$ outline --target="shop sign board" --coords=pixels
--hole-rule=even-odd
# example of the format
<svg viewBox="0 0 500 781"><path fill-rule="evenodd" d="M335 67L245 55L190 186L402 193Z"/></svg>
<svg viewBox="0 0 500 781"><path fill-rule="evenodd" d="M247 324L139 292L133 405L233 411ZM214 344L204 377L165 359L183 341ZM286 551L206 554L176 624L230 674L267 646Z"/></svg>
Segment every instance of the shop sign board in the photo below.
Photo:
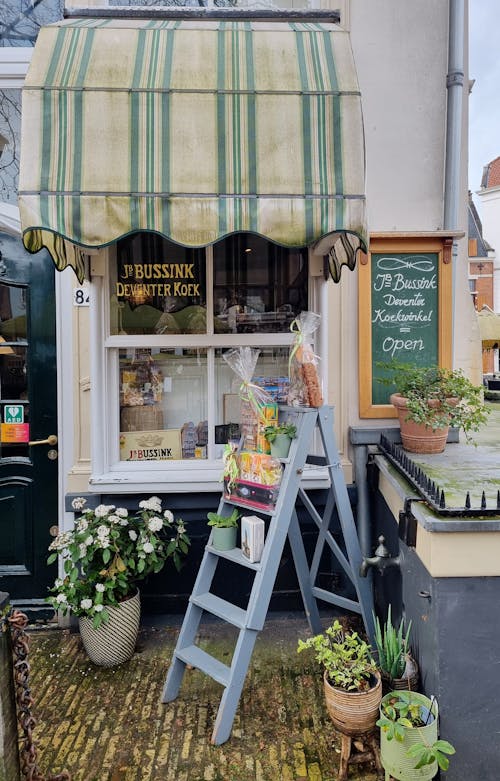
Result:
<svg viewBox="0 0 500 781"><path fill-rule="evenodd" d="M120 460L129 461L168 460L177 460L182 458L181 435L180 429L172 429L168 430L120 432Z"/></svg>

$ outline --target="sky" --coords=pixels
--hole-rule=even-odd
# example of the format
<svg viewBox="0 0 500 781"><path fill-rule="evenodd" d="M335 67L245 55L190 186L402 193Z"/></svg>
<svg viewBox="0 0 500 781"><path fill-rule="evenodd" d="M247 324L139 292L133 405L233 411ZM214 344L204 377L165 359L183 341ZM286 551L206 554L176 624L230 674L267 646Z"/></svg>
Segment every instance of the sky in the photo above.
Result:
<svg viewBox="0 0 500 781"><path fill-rule="evenodd" d="M500 50L498 44L500 40L500 0L469 0L469 77L475 81L469 101L469 188L473 194L480 188L483 166L500 156ZM474 197L474 202L478 207L478 199Z"/></svg>

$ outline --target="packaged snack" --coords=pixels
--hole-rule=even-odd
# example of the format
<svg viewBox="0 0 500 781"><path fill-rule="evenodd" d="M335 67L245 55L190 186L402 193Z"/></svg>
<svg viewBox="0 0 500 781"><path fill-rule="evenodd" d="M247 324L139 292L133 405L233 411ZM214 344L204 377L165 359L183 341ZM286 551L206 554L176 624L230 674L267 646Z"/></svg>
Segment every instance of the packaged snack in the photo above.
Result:
<svg viewBox="0 0 500 781"><path fill-rule="evenodd" d="M266 454L246 451L242 451L239 455L235 455L236 463L236 469L232 463L235 476L231 478L227 473L224 477L224 490L226 498L233 499L251 506L266 509L274 508L278 496L282 473L282 466L280 461ZM226 466L225 472L229 472Z"/></svg>
<svg viewBox="0 0 500 781"><path fill-rule="evenodd" d="M313 334L320 322L320 316L311 312L302 312L292 323L290 327L296 336L290 352L289 366L290 384L288 395L288 404L292 406L300 406L319 407L323 405L323 400L318 371L318 357L314 353L312 345L313 341Z"/></svg>
<svg viewBox="0 0 500 781"><path fill-rule="evenodd" d="M223 358L233 370L241 381L239 394L242 401L241 408L241 434L243 438L243 448L256 450L258 446L259 422L264 426L268 425L265 409L268 405L277 414L276 405L272 398L265 390L254 383L252 381L260 350L248 347L241 347L224 353Z"/></svg>

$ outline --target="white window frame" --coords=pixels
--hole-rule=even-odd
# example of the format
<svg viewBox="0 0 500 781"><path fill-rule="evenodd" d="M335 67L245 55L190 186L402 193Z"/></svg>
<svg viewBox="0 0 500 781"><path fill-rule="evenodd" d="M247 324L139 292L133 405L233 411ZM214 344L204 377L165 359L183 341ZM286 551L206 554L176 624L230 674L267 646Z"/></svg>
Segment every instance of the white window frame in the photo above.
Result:
<svg viewBox="0 0 500 781"><path fill-rule="evenodd" d="M116 247L112 246L101 251L97 257L91 258L90 334L91 398L91 475L89 481L89 490L96 492L140 493L144 491L157 492L192 492L195 485L197 493L219 491L223 460L215 458L169 461L124 462L119 460L119 349L125 347L133 348L150 347L197 347L211 349L244 346L289 346L293 338L291 333L220 334L132 335L110 335L109 263L115 260ZM327 376L327 284L318 272L318 260L309 254L309 309L321 313L321 324L314 348L320 358L320 371L323 384L324 398L327 398L326 380ZM320 468L306 469L304 478L309 488L324 487L328 484L327 471ZM213 290L212 263L207 261L207 308L211 312ZM207 417L213 419L215 400L210 394L206 403L213 406ZM207 247L207 259L213 258L212 247ZM214 388L208 375L208 388Z"/></svg>

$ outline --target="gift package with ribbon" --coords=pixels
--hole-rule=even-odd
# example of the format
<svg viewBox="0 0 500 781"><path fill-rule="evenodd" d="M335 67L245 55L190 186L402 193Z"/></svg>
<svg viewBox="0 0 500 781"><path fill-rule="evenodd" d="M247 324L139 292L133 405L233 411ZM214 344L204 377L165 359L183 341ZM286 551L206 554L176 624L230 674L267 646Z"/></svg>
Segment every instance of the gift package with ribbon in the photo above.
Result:
<svg viewBox="0 0 500 781"><path fill-rule="evenodd" d="M288 394L288 404L292 406L299 406L320 407L323 403L322 393L318 369L319 359L313 348L313 335L320 323L320 316L314 312L304 311L292 322L290 328L294 335L294 341L290 350L289 367L289 374L290 384Z"/></svg>

